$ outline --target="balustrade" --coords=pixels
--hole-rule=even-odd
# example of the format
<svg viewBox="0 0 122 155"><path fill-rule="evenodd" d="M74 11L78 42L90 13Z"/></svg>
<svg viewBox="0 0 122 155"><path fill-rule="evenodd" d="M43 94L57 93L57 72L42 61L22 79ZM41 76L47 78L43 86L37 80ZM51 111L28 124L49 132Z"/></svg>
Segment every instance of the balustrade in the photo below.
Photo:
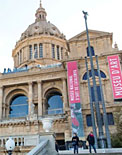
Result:
<svg viewBox="0 0 122 155"><path fill-rule="evenodd" d="M15 142L15 146L24 146L24 145L25 139L24 141L25 137L23 136L11 136L12 138ZM5 137L0 137L0 147L5 147L6 141L10 138L8 137L7 137L3 136Z"/></svg>

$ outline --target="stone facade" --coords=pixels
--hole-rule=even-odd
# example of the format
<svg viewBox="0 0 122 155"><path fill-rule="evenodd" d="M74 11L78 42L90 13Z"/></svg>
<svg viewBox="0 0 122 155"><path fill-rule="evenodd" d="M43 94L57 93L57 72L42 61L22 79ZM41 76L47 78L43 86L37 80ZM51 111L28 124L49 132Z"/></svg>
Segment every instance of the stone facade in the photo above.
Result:
<svg viewBox="0 0 122 155"><path fill-rule="evenodd" d="M46 12L40 3L40 6L36 13L36 18L35 23L29 26L27 30L22 34L20 40L16 44L15 48L12 52L12 56L14 61L14 71L9 70L4 72L0 74L0 128L1 146L5 142L7 138L2 137L17 136L37 135L44 132L42 125L41 119L44 117L54 117L53 126L51 130L56 133L56 139L59 141L66 141L71 140L72 133L71 126L71 121L69 101L68 94L67 71L67 62L72 61L77 61L78 65L79 80L80 86L80 92L85 136L81 138L84 139L92 128L87 126L86 120L86 116L90 114L90 109L88 89L88 85L87 80L83 79L85 72L86 74L85 60L85 56L87 56L87 40L85 31L75 36L69 40L66 40L64 35L51 23L47 22L46 17ZM90 30L89 29L90 42L92 47L94 47L95 55L98 55L100 70L107 76L104 78L102 78L102 82L105 101L106 109L107 113L112 113L114 117L114 112L116 111L116 107L122 106L121 102L115 104L113 99L112 90L109 74L107 59L107 55L119 55L121 60L121 55L122 51L119 51L117 47L112 48L112 40L113 36L112 33ZM19 95L27 96L28 112L27 116L23 117L10 117L10 110L11 104L14 98ZM50 115L47 113L48 107L48 99L56 94L60 95L61 99L63 103L63 113ZM113 133L116 129L116 125L109 125L110 132ZM94 68L97 69L95 57L93 57L94 64ZM90 71L90 62L88 57L88 66ZM96 76L97 85L99 85L99 80ZM15 140L17 145L20 145L16 138ZM92 79L90 79L91 84L92 86ZM102 107L101 112L102 114Z"/></svg>

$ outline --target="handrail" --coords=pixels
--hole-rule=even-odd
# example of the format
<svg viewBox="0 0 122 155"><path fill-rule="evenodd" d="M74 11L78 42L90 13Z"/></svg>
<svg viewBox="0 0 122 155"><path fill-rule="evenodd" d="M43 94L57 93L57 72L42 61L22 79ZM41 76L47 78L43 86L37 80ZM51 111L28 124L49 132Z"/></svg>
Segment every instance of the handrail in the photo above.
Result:
<svg viewBox="0 0 122 155"><path fill-rule="evenodd" d="M47 151L47 147L45 147L49 145L47 145L49 141L50 140L45 140L43 141L30 151L27 155L37 155L41 153L41 155L45 155Z"/></svg>

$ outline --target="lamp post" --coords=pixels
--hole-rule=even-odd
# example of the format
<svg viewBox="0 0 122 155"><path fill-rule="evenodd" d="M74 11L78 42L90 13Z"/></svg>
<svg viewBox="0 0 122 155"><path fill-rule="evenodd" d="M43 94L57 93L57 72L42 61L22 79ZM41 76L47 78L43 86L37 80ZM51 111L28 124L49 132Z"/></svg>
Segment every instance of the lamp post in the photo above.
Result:
<svg viewBox="0 0 122 155"><path fill-rule="evenodd" d="M7 151L8 151L8 155L12 155L12 151L13 151L15 147L15 143L13 139L10 137L9 138L6 142L5 146Z"/></svg>
<svg viewBox="0 0 122 155"><path fill-rule="evenodd" d="M97 88L96 84L95 75L93 61L91 50L90 41L88 31L87 21L87 17L88 13L83 11L85 22L86 29L87 39L88 45L88 49L90 60L91 68L92 78L93 84L93 88L95 99L96 116L98 129L99 134L99 138L100 146L101 148L105 148L104 136L103 131L102 122L100 110L99 100L98 99Z"/></svg>

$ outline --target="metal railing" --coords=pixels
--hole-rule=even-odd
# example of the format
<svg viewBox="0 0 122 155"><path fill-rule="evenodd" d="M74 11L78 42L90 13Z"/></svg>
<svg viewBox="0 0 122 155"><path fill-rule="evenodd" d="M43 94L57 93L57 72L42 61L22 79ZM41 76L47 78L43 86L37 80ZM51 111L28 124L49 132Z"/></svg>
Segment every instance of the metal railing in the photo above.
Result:
<svg viewBox="0 0 122 155"><path fill-rule="evenodd" d="M50 115L63 114L63 109L61 108L57 108L59 109L50 109L46 110L46 114Z"/></svg>

